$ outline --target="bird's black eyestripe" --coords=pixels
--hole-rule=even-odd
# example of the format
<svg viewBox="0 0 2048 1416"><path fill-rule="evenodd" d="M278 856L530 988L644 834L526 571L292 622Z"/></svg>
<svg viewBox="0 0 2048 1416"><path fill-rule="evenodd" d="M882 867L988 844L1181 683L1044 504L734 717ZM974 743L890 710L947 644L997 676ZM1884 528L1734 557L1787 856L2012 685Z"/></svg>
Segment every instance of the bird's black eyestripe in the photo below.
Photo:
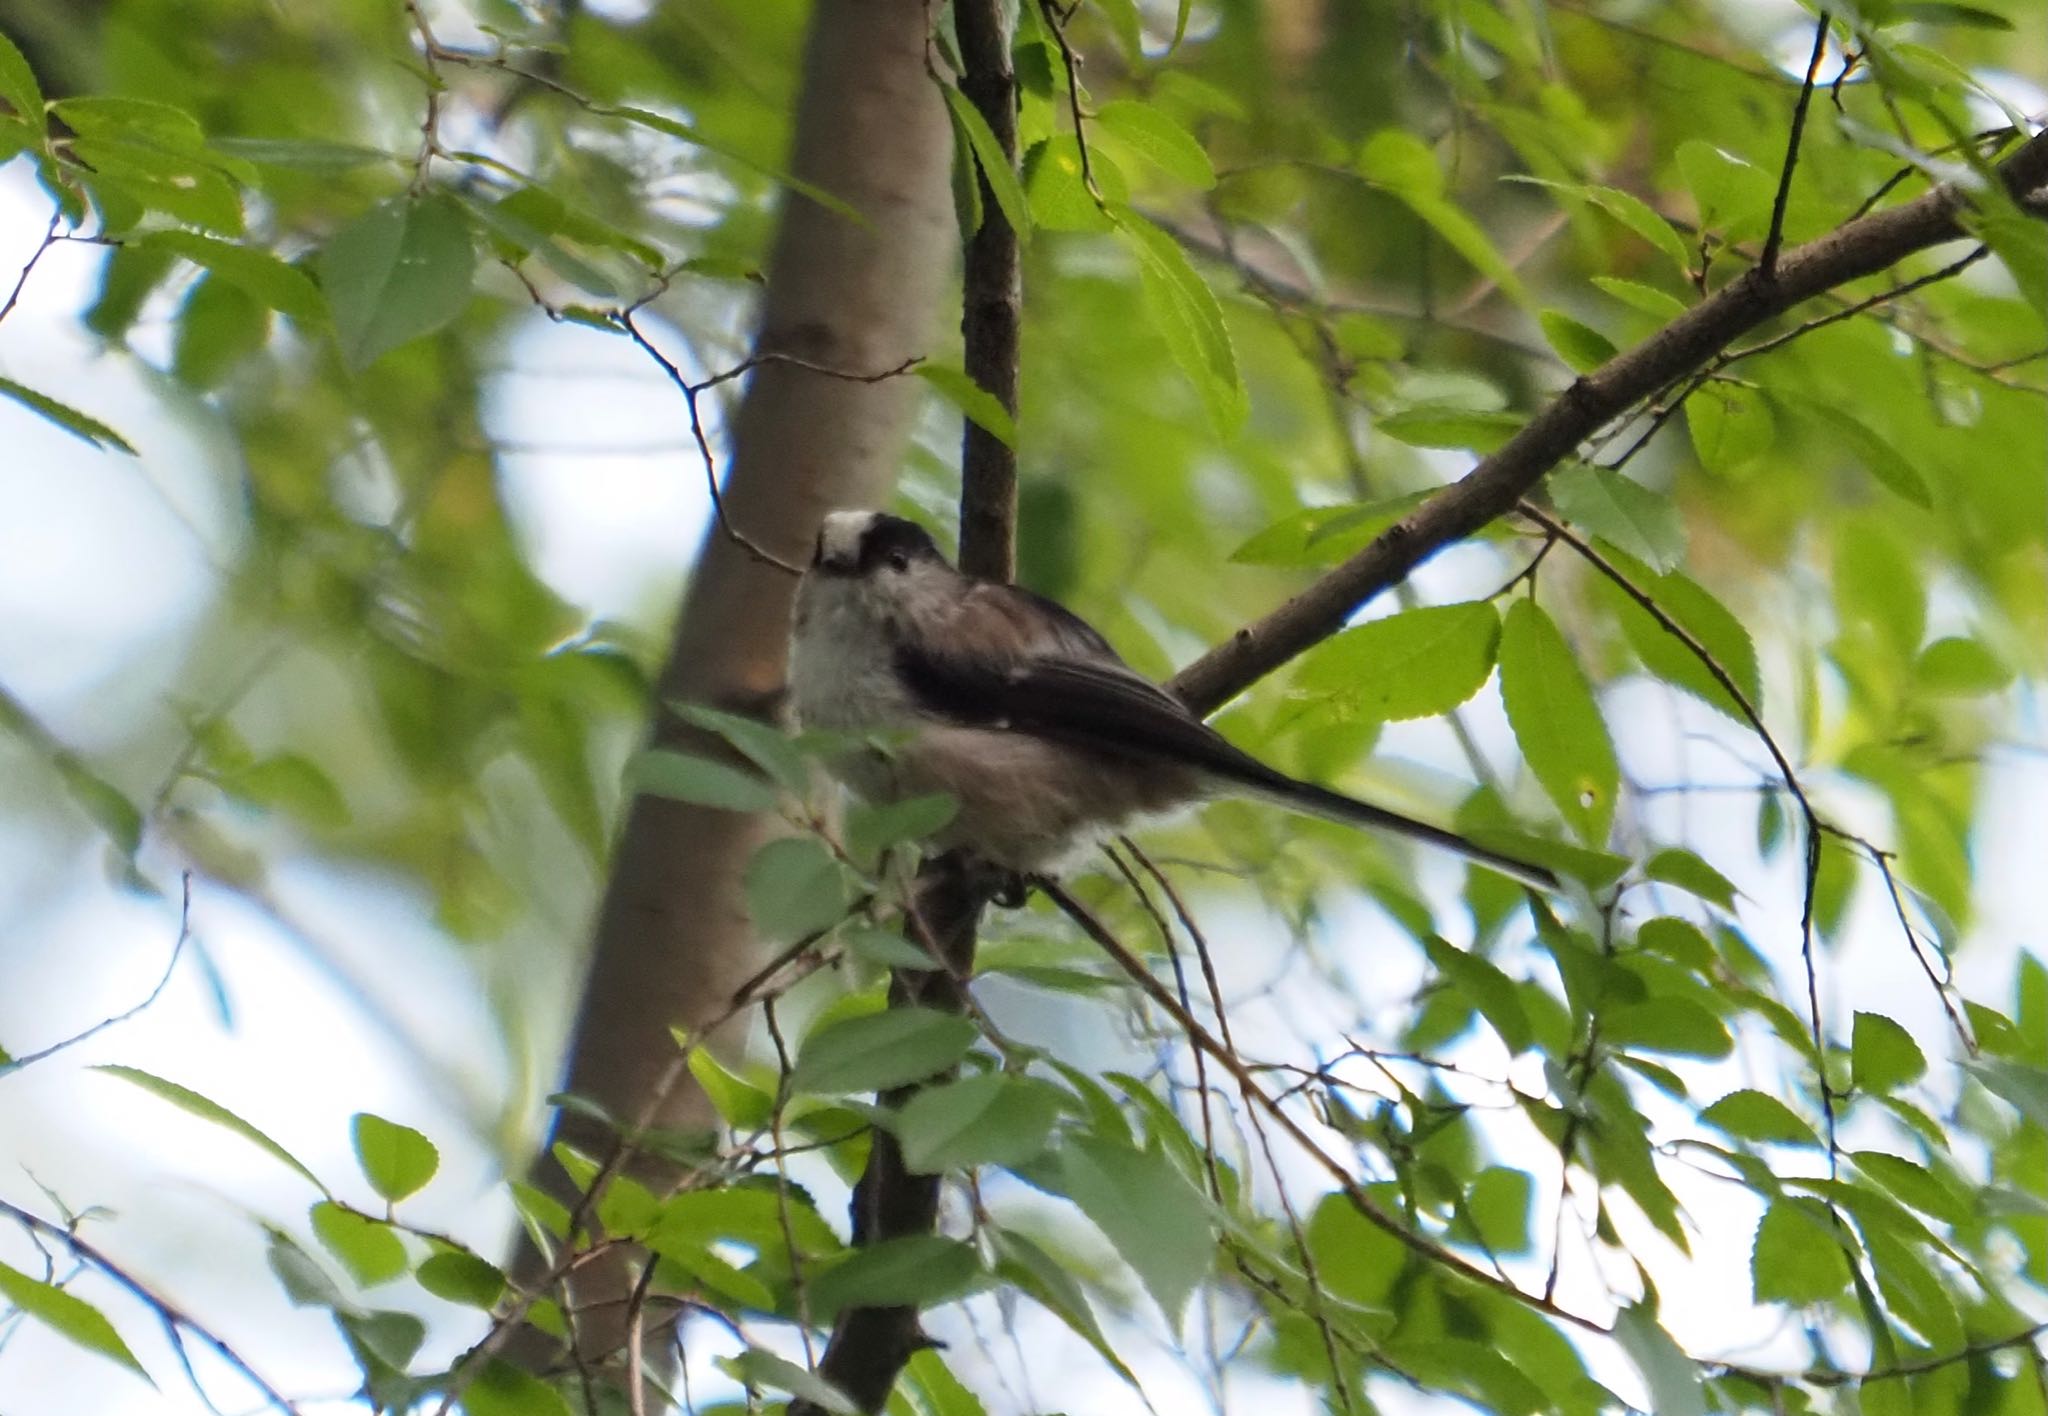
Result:
<svg viewBox="0 0 2048 1416"><path fill-rule="evenodd" d="M913 561L944 559L929 533L917 523L887 514L876 514L862 538L858 570L862 575L871 572L888 562L892 555L901 555Z"/></svg>

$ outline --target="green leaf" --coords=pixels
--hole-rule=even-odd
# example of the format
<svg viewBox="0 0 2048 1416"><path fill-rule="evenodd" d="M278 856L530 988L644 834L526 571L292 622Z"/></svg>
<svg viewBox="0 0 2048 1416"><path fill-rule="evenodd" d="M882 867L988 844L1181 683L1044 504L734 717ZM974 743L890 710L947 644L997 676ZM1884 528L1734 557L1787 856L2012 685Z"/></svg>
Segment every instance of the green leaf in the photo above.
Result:
<svg viewBox="0 0 2048 1416"><path fill-rule="evenodd" d="M1667 848L1652 855L1643 865L1646 878L1676 886L1727 910L1733 910L1736 891L1731 882L1717 870L1693 852L1677 848Z"/></svg>
<svg viewBox="0 0 2048 1416"><path fill-rule="evenodd" d="M2013 670L1987 647L1975 639L1951 636L1938 639L1927 645L1920 653L1913 670L1915 680L1922 691L1939 696L1976 696L2001 691L2014 680Z"/></svg>
<svg viewBox="0 0 2048 1416"><path fill-rule="evenodd" d="M327 1189L310 1170L276 1142L248 1122L207 1098L189 1089L136 1068L106 1063L94 1069L135 1085L195 1117L227 1130L260 1148L299 1174L325 1194Z"/></svg>
<svg viewBox="0 0 2048 1416"><path fill-rule="evenodd" d="M982 1270L973 1246L936 1235L916 1235L872 1243L852 1250L831 1266L807 1275L807 1294L813 1319L824 1321L846 1308L908 1306L928 1309L966 1293Z"/></svg>
<svg viewBox="0 0 2048 1416"><path fill-rule="evenodd" d="M1879 1226L1865 1225L1862 1233L1872 1272L1887 1309L1904 1320L1938 1351L1953 1351L1962 1347L1966 1337L1955 1299L1933 1269L1915 1248Z"/></svg>
<svg viewBox="0 0 2048 1416"><path fill-rule="evenodd" d="M407 1272L408 1260L403 1243L387 1225L347 1209L331 1201L319 1201L311 1208L310 1221L314 1234L360 1286L368 1287L389 1281Z"/></svg>
<svg viewBox="0 0 2048 1416"><path fill-rule="evenodd" d="M1963 1060L1961 1065L1989 1090L2013 1106L2034 1125L2048 1129L2048 1070L2003 1058L1985 1057Z"/></svg>
<svg viewBox="0 0 2048 1416"><path fill-rule="evenodd" d="M1654 1311L1640 1304L1631 1304L1616 1314L1614 1336L1640 1372L1650 1395L1649 1409L1659 1416L1704 1416L1707 1410L1701 1374L1698 1367L1659 1324Z"/></svg>
<svg viewBox="0 0 2048 1416"><path fill-rule="evenodd" d="M1116 100L1098 107L1091 124L1095 131L1106 136L1180 182L1202 191L1216 186L1216 174L1205 150L1192 134L1156 106L1134 100Z"/></svg>
<svg viewBox="0 0 2048 1416"><path fill-rule="evenodd" d="M684 721L715 734L757 765L768 777L794 795L802 796L810 784L810 770L801 747L779 728L757 718L724 712L701 704L671 702L671 710Z"/></svg>
<svg viewBox="0 0 2048 1416"><path fill-rule="evenodd" d="M691 125L649 110L628 106L605 109L606 114L676 137L724 157L785 187L862 227L871 224L858 210L822 187L760 162L729 144L717 140Z"/></svg>
<svg viewBox="0 0 2048 1416"><path fill-rule="evenodd" d="M1426 448L1466 450L1484 454L1496 451L1520 430L1527 419L1516 413L1467 409L1446 405L1419 404L1379 418L1373 423L1374 430L1408 445Z"/></svg>
<svg viewBox="0 0 2048 1416"><path fill-rule="evenodd" d="M368 1113L357 1113L352 1120L352 1141L359 1165L374 1190L388 1202L398 1202L418 1191L431 1180L439 1165L438 1151L424 1135L411 1128Z"/></svg>
<svg viewBox="0 0 2048 1416"><path fill-rule="evenodd" d="M1855 1014L1851 1046L1853 1083L1857 1089L1874 1092L1888 1092L1919 1080L1926 1072L1925 1057L1909 1032L1894 1020L1881 1014L1860 1011Z"/></svg>
<svg viewBox="0 0 2048 1416"><path fill-rule="evenodd" d="M2009 33L2014 27L2013 22L2005 16L1981 7L1958 3L1953 0L1899 0L1888 9L1895 22L1913 21L1933 25L1947 25Z"/></svg>
<svg viewBox="0 0 2048 1416"><path fill-rule="evenodd" d="M764 938L789 943L824 930L844 917L850 904L846 875L828 847L814 836L797 836L771 840L754 852L745 869L743 884L749 915Z"/></svg>
<svg viewBox="0 0 2048 1416"><path fill-rule="evenodd" d="M416 1273L416 1279L425 1291L446 1301L487 1311L493 1309L506 1290L508 1280L496 1266L470 1252L450 1249L434 1254L421 1263Z"/></svg>
<svg viewBox="0 0 2048 1416"><path fill-rule="evenodd" d="M281 312L303 326L324 324L328 309L319 288L305 272L264 250L220 240L191 231L171 230L152 233L142 240L143 247L163 250L190 261L231 284L269 308Z"/></svg>
<svg viewBox="0 0 2048 1416"><path fill-rule="evenodd" d="M1519 600L1505 616L1499 651L1501 690L1511 726L1531 768L1568 822L1591 845L1605 840L1612 818L1620 779L1617 760L1591 687L1561 633L1545 612L1530 599Z"/></svg>
<svg viewBox="0 0 2048 1416"><path fill-rule="evenodd" d="M318 258L321 281L343 357L351 368L360 371L388 351L444 327L459 316L470 300L475 258L468 222L459 206L445 197L395 198L376 207L336 233Z"/></svg>
<svg viewBox="0 0 2048 1416"><path fill-rule="evenodd" d="M1295 680L1300 688L1339 695L1345 710L1375 721L1402 720L1443 714L1472 698L1492 672L1500 629L1499 616L1490 603L1482 601L1407 610L1346 629L1316 649L1305 661Z"/></svg>
<svg viewBox="0 0 2048 1416"><path fill-rule="evenodd" d="M47 128L44 98L32 67L20 51L4 32L0 32L0 99L5 99L19 119L38 136L38 147Z"/></svg>
<svg viewBox="0 0 2048 1416"><path fill-rule="evenodd" d="M901 1142L905 1165L914 1173L933 1174L987 1164L1015 1167L1043 1153L1062 1107L1061 1092L1048 1084L1003 1073L989 1073L919 1090L901 1109L890 1124Z"/></svg>
<svg viewBox="0 0 2048 1416"><path fill-rule="evenodd" d="M396 162L391 154L378 149L348 144L309 139L246 137L218 137L209 142L213 150L252 164L319 173L337 173L376 163Z"/></svg>
<svg viewBox="0 0 2048 1416"><path fill-rule="evenodd" d="M1709 592L1678 571L1659 576L1616 547L1608 547L1607 555L1637 591L1645 593L1662 614L1699 644L1758 711L1763 709L1761 676L1754 644L1739 618ZM1650 673L1692 694L1747 727L1750 720L1687 643L1617 587L1607 583L1602 589L1629 643Z"/></svg>
<svg viewBox="0 0 2048 1416"><path fill-rule="evenodd" d="M922 1398L924 1411L930 1416L987 1416L986 1409L976 1396L954 1376L934 1350L927 1348L913 1355L905 1369L905 1376L915 1392Z"/></svg>
<svg viewBox="0 0 2048 1416"><path fill-rule="evenodd" d="M0 1261L0 1298L85 1350L113 1361L155 1385L153 1381L107 1318L93 1306L61 1288L31 1277Z"/></svg>
<svg viewBox="0 0 2048 1416"><path fill-rule="evenodd" d="M1970 1199L1925 1167L1902 1157L1877 1151L1856 1151L1850 1155L1857 1167L1906 1204L1947 1223L1960 1225L1968 1219L1971 1207Z"/></svg>
<svg viewBox="0 0 2048 1416"><path fill-rule="evenodd" d="M1432 933L1422 940L1431 965L1480 1012L1513 1054L1519 1054L1534 1045L1534 1033L1522 1005L1517 984L1488 959L1457 949Z"/></svg>
<svg viewBox="0 0 2048 1416"><path fill-rule="evenodd" d="M1132 1389L1143 1391L1135 1375L1105 1335L1087 1302L1086 1295L1067 1267L1024 1234L992 1224L988 1228L997 1257L996 1269L1000 1278L1026 1294L1084 1340Z"/></svg>
<svg viewBox="0 0 2048 1416"><path fill-rule="evenodd" d="M845 1247L822 1218L796 1191L785 1194L772 1186L685 1191L667 1200L647 1242L659 1252L667 1253L679 1246L686 1251L733 1240L763 1253L786 1256L789 1237L793 1235L801 1257L820 1258L838 1253Z"/></svg>
<svg viewBox="0 0 2048 1416"><path fill-rule="evenodd" d="M1058 1174L1062 1189L1097 1226L1159 1304L1169 1324L1177 1328L1189 1297L1213 1266L1214 1244L1207 1207L1201 1195L1160 1150L1139 1151L1126 1145L1090 1138L1072 1138L1057 1155Z"/></svg>
<svg viewBox="0 0 2048 1416"><path fill-rule="evenodd" d="M629 779L634 790L719 810L742 812L758 812L772 809L777 799L773 788L740 768L729 764L666 749L648 749L634 760Z"/></svg>
<svg viewBox="0 0 2048 1416"><path fill-rule="evenodd" d="M1829 448L1853 456L1871 476L1894 493L1915 505L1925 508L1933 505L1927 485L1917 468L1882 437L1837 404L1811 403L1802 406L1800 412L1824 426Z"/></svg>
<svg viewBox="0 0 2048 1416"><path fill-rule="evenodd" d="M1733 1051L1733 1041L1724 1022L1703 1004L1688 997L1654 997L1645 1001L1603 1009L1600 1014L1601 1039L1612 1045L1636 1050L1712 1059L1724 1058Z"/></svg>
<svg viewBox="0 0 2048 1416"><path fill-rule="evenodd" d="M1221 306L1176 241L1143 216L1124 207L1111 213L1115 228L1138 259L1142 288L1174 359L1195 384L1217 430L1227 435L1239 428L1248 411L1248 401Z"/></svg>
<svg viewBox="0 0 2048 1416"><path fill-rule="evenodd" d="M1686 545L1684 524L1676 505L1669 497L1653 492L1611 468L1575 462L1552 475L1547 484L1554 506L1566 519L1661 572L1669 571L1682 560Z"/></svg>
<svg viewBox="0 0 2048 1416"><path fill-rule="evenodd" d="M1810 1199L1781 1198L1770 1205L1757 1229L1752 1254L1753 1293L1758 1303L1778 1301L1800 1306L1833 1298L1849 1286L1850 1273L1844 1250L1832 1231L1832 1222L1825 1208Z"/></svg>
<svg viewBox="0 0 2048 1416"><path fill-rule="evenodd" d="M764 1349L750 1348L735 1358L714 1358L714 1364L750 1389L765 1388L789 1393L837 1416L860 1416L860 1410L850 1398L822 1377Z"/></svg>
<svg viewBox="0 0 2048 1416"><path fill-rule="evenodd" d="M972 381L964 370L949 364L928 361L916 365L912 372L929 384L972 422L1012 449L1017 447L1017 432L1014 420L996 396Z"/></svg>
<svg viewBox="0 0 2048 1416"><path fill-rule="evenodd" d="M1811 1126L1777 1098L1753 1089L1742 1089L1731 1092L1702 1111L1699 1120L1739 1139L1755 1142L1819 1147L1819 1140Z"/></svg>
<svg viewBox="0 0 2048 1416"><path fill-rule="evenodd" d="M1530 1252L1531 1245L1530 1220L1535 1181L1528 1172L1495 1164L1482 1170L1467 1190L1463 1208L1486 1251L1495 1256Z"/></svg>
<svg viewBox="0 0 2048 1416"><path fill-rule="evenodd" d="M1701 209L1701 225L1711 227L1728 227L1732 235L1753 218L1761 218L1771 205L1776 187L1772 176L1752 164L1704 140L1694 139L1681 144L1677 152L1677 165Z"/></svg>
<svg viewBox="0 0 2048 1416"><path fill-rule="evenodd" d="M1030 209L1013 160L1005 153L987 121L967 96L951 84L940 84L957 130L962 133L974 155L979 170L1003 215L1021 242L1028 239L1031 227Z"/></svg>
<svg viewBox="0 0 2048 1416"><path fill-rule="evenodd" d="M952 1067L979 1037L976 1025L966 1018L914 1005L830 1023L810 1034L801 1045L790 1084L799 1091L822 1092L883 1091L923 1079Z"/></svg>
<svg viewBox="0 0 2048 1416"><path fill-rule="evenodd" d="M1580 373L1589 372L1613 357L1618 350L1608 337L1579 320L1559 310L1547 309L1540 312L1538 321L1546 339L1567 366Z"/></svg>
<svg viewBox="0 0 2048 1416"><path fill-rule="evenodd" d="M687 1064L692 1075L722 1119L734 1128L749 1129L767 1125L773 1113L773 1096L725 1068L704 1045L700 1045L691 1050Z"/></svg>
<svg viewBox="0 0 2048 1416"><path fill-rule="evenodd" d="M1778 438L1770 403L1760 392L1744 386L1715 381L1696 389L1685 401L1686 418L1693 446L1702 467L1727 477L1740 478L1773 449Z"/></svg>
<svg viewBox="0 0 2048 1416"><path fill-rule="evenodd" d="M1684 301L1662 289L1635 281L1611 276L1593 276L1590 283L1628 306L1661 321L1667 322L1684 313L1688 307Z"/></svg>
<svg viewBox="0 0 2048 1416"><path fill-rule="evenodd" d="M195 388L208 389L220 386L241 362L263 348L268 336L272 312L240 289L214 276L204 275L192 285L176 316L172 368L177 378Z"/></svg>
<svg viewBox="0 0 2048 1416"><path fill-rule="evenodd" d="M852 956L874 965L890 969L908 969L929 972L939 967L927 951L897 931L855 924L841 931L839 936Z"/></svg>
<svg viewBox="0 0 2048 1416"><path fill-rule="evenodd" d="M499 1359L491 1359L464 1390L462 1404L466 1416L571 1416L571 1408L565 1398L549 1384Z"/></svg>
<svg viewBox="0 0 2048 1416"><path fill-rule="evenodd" d="M135 456L137 450L120 434L105 424L78 410L5 377L0 375L0 397L9 398L99 449L111 448Z"/></svg>
<svg viewBox="0 0 2048 1416"><path fill-rule="evenodd" d="M859 803L849 808L844 823L845 848L858 862L869 863L876 861L885 849L904 842L930 839L951 821L957 812L957 802L948 793L907 798L891 803Z"/></svg>
<svg viewBox="0 0 2048 1416"><path fill-rule="evenodd" d="M1641 237L1667 256L1681 274L1691 275L1692 252L1682 235L1662 216L1639 197L1618 188L1560 182L1534 177L1518 175L1508 179L1549 187L1591 204Z"/></svg>

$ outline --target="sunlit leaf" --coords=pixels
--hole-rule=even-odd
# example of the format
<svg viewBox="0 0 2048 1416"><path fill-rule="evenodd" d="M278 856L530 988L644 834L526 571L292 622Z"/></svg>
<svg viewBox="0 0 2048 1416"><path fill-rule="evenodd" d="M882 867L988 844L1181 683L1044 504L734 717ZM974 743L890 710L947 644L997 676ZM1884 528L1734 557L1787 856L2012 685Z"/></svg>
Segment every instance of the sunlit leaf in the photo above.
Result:
<svg viewBox="0 0 2048 1416"><path fill-rule="evenodd" d="M195 1117L226 1130L255 1145L296 1172L325 1194L325 1188L311 1170L263 1132L217 1103L183 1086L130 1066L107 1064L94 1069L135 1085Z"/></svg>
<svg viewBox="0 0 2048 1416"><path fill-rule="evenodd" d="M112 1324L98 1309L66 1290L23 1273L0 1262L0 1295L8 1304L87 1351L117 1363L147 1381L152 1380Z"/></svg>
<svg viewBox="0 0 2048 1416"><path fill-rule="evenodd" d="M1531 600L1519 600L1505 616L1499 654L1502 695L1511 725L1534 774L1582 839L1597 845L1605 839L1614 811L1620 776L1613 748L1586 676L1551 618Z"/></svg>
<svg viewBox="0 0 2048 1416"><path fill-rule="evenodd" d="M1336 695L1347 711L1375 720L1397 720L1444 714L1472 697L1492 673L1500 621L1492 605L1483 601L1408 610L1348 628L1324 643L1306 659L1295 680L1300 688Z"/></svg>
<svg viewBox="0 0 2048 1416"><path fill-rule="evenodd" d="M8 398L98 448L110 448L136 456L136 449L116 431L93 417L4 376L0 376L0 397Z"/></svg>
<svg viewBox="0 0 2048 1416"><path fill-rule="evenodd" d="M388 351L444 327L458 316L470 301L475 255L467 222L457 204L442 197L399 197L374 208L335 234L320 254L320 279L343 356L350 367L360 370Z"/></svg>
<svg viewBox="0 0 2048 1416"><path fill-rule="evenodd" d="M979 1035L971 1020L923 1007L897 1007L875 1014L830 1023L807 1037L800 1048L790 1082L799 1090L828 1092L879 1091L921 1080L956 1064Z"/></svg>
<svg viewBox="0 0 2048 1416"><path fill-rule="evenodd" d="M410 1196L430 1181L440 1165L438 1151L424 1135L413 1129L368 1113L357 1113L352 1120L352 1139L358 1162L374 1190L387 1201L395 1202Z"/></svg>

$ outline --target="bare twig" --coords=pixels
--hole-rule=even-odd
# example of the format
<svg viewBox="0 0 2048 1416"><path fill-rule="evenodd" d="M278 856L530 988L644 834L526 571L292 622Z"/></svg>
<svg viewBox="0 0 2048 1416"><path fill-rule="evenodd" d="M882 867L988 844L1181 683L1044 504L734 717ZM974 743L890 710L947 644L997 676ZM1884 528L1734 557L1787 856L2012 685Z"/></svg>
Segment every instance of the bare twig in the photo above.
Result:
<svg viewBox="0 0 2048 1416"><path fill-rule="evenodd" d="M79 1032L36 1051L12 1058L0 1064L0 1077L18 1071L86 1041L102 1032L137 1016L155 1003L171 980L190 937L190 918L192 873L188 870L182 874L182 890L178 931L163 972L147 995L138 1002L120 1013L104 1018Z"/></svg>
<svg viewBox="0 0 2048 1416"><path fill-rule="evenodd" d="M61 220L61 211L53 211L45 234L22 268L4 304L0 304L0 323L4 321L15 309L36 266L47 251L58 241L57 228Z"/></svg>
<svg viewBox="0 0 2048 1416"><path fill-rule="evenodd" d="M1830 14L1823 9L1818 15L1812 49L1790 125L1786 150L1773 203L1767 237L1757 266L1766 280L1775 278L1778 258L1783 238L1783 225L1806 120L1820 64L1824 55L1830 24Z"/></svg>

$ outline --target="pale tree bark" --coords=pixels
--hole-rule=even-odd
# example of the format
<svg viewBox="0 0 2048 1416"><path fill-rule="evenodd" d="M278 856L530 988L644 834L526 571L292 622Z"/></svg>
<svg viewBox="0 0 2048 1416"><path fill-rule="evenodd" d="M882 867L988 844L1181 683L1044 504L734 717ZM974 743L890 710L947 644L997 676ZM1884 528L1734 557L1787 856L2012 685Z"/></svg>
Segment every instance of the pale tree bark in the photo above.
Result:
<svg viewBox="0 0 2048 1416"><path fill-rule="evenodd" d="M811 20L790 170L859 211L859 223L791 193L771 258L756 348L848 373L879 373L927 351L956 240L948 182L952 138L943 103L925 68L929 8L918 0L818 0ZM632 804L603 900L564 1085L622 1120L639 1121L677 1050L670 1031L715 1018L756 960L740 887L743 865L771 828L769 822L642 795ZM848 381L783 363L757 369L734 421L725 507L734 528L784 561L802 564L822 513L835 507L878 504L894 482L914 406L915 380ZM690 583L658 685L654 740L675 745L689 736L662 705L684 700L766 716L781 697L793 576L759 561L713 526ZM650 1119L665 1128L709 1120L700 1097L685 1085L662 1100ZM593 1264L580 1271L574 1295L580 1305L620 1295L626 1271ZM589 1118L564 1115L559 1133L602 1155L611 1141ZM597 1321L578 1334L586 1352L615 1350L622 1334ZM567 1203L575 1198L565 1176L544 1158L537 1179Z"/></svg>

